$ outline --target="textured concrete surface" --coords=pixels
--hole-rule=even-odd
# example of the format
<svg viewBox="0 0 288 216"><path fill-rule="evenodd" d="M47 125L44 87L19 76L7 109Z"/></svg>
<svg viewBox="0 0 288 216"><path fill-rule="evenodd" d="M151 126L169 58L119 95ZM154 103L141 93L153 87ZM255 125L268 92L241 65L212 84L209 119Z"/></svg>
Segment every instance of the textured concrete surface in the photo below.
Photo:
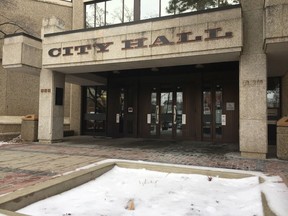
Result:
<svg viewBox="0 0 288 216"><path fill-rule="evenodd" d="M0 195L11 192L24 187L48 180L56 176L105 159L123 159L149 161L165 163L212 167L214 167L243 170L260 171L270 175L279 175L288 186L288 161L279 160L274 157L267 159L252 159L242 158L239 152L238 145L228 144L224 144L198 143L189 141L161 140L153 140L129 138L122 139L96 138L85 136L80 137L70 137L64 138L64 143L50 144L28 143L19 143L0 146Z"/></svg>
<svg viewBox="0 0 288 216"><path fill-rule="evenodd" d="M277 127L277 146L278 146L277 150L277 154L278 158L285 160L288 160L288 127Z"/></svg>

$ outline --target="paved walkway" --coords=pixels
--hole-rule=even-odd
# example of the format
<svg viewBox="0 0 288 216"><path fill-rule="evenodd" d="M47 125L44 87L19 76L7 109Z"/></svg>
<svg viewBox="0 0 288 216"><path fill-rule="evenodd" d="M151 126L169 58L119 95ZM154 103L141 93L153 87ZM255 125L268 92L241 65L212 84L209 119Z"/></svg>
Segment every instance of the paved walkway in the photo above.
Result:
<svg viewBox="0 0 288 216"><path fill-rule="evenodd" d="M56 175L75 170L77 168L106 159L120 159L139 160L168 163L210 167L214 167L256 171L260 171L272 175L279 175L288 186L288 161L279 160L275 158L263 160L241 158L237 145L229 144L214 144L186 141L153 140L129 138L117 139L101 138L96 138L85 136L80 137L66 137L63 143L52 144L26 143L19 143L0 146L0 195L49 179Z"/></svg>

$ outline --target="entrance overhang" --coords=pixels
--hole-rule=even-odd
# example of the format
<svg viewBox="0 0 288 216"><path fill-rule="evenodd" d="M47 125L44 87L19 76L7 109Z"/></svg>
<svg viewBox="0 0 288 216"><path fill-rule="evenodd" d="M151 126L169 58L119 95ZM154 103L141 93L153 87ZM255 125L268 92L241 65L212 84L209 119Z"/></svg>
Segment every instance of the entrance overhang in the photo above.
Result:
<svg viewBox="0 0 288 216"><path fill-rule="evenodd" d="M265 35L264 50L267 55L268 59L268 76L283 76L288 70L288 64L287 60L288 52L288 24L287 19L288 5L286 0L270 0L265 2Z"/></svg>
<svg viewBox="0 0 288 216"><path fill-rule="evenodd" d="M240 56L241 48L232 49L226 50L225 54L222 49L221 52L214 51L214 54L203 52L200 56L199 54L194 56L192 55L183 57L169 58L167 56L162 59L147 60L137 61L115 62L107 64L99 64L95 65L94 63L90 64L83 64L75 65L72 67L67 66L63 67L55 67L52 69L66 74L74 75L73 74L77 74L95 72L115 71L122 70L139 69L146 68L163 67L176 66L200 64L213 63L227 62L238 61Z"/></svg>
<svg viewBox="0 0 288 216"><path fill-rule="evenodd" d="M67 74L110 71L117 70L134 69L154 67L161 67L209 63L234 61L238 61L243 45L242 18L240 6L230 9L199 14L185 14L180 16L144 21L122 25L111 26L94 29L90 29L78 30L48 34L44 35L43 44L43 67L47 69L53 70Z"/></svg>
<svg viewBox="0 0 288 216"><path fill-rule="evenodd" d="M76 84L83 86L93 86L106 85L107 83L107 79L103 77L98 76L94 74L90 74L86 73L84 74L69 74L65 76L65 82L69 83Z"/></svg>
<svg viewBox="0 0 288 216"><path fill-rule="evenodd" d="M287 60L288 52L288 37L285 37L285 38L278 39L280 38L272 39L266 39L265 47L268 59L268 76L284 76L285 74L288 70L288 64Z"/></svg>

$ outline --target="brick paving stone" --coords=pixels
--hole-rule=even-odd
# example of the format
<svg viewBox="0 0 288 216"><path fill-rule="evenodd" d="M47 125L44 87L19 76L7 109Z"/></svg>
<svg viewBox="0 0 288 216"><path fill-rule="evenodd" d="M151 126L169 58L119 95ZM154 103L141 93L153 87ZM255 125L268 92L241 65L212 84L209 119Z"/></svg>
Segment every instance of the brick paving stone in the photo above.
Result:
<svg viewBox="0 0 288 216"><path fill-rule="evenodd" d="M279 160L275 158L266 160L250 159L240 157L239 149L238 145L228 144L214 144L186 141L153 140L129 138L117 139L108 139L88 137L71 137L66 139L61 143L47 145L35 143L31 144L15 144L0 146L0 194L6 193L20 188L29 185L49 179L55 175L74 170L77 168L106 159L120 159L137 160L166 163L223 168L241 170L258 171L273 175L279 175L288 186L288 161Z"/></svg>

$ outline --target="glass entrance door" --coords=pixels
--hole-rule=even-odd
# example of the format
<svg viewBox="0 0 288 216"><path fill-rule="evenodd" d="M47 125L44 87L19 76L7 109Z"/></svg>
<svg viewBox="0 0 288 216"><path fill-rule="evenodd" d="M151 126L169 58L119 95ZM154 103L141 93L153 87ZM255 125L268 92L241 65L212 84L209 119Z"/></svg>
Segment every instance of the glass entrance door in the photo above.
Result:
<svg viewBox="0 0 288 216"><path fill-rule="evenodd" d="M150 123L150 135L159 137L168 138L178 137L182 136L182 127L183 121L182 123L183 113L183 90L178 86L176 90L172 88L166 89L162 89L158 90L154 88L151 94L151 114L148 114L150 119L149 119L148 123Z"/></svg>
<svg viewBox="0 0 288 216"><path fill-rule="evenodd" d="M217 84L215 85L205 85L202 92L202 137L204 141L220 141L222 138L222 121L223 101L222 97L223 93L221 84Z"/></svg>
<svg viewBox="0 0 288 216"><path fill-rule="evenodd" d="M173 128L174 118L175 113L173 101L173 92L171 91L163 91L165 92L160 92L160 133L161 136L172 137L173 133Z"/></svg>
<svg viewBox="0 0 288 216"><path fill-rule="evenodd" d="M132 89L134 88L126 87L115 88L115 93L114 93L116 97L113 108L113 112L115 112L115 119L116 126L113 131L114 135L118 137L135 137L137 131L135 122L137 118L137 112L136 107L134 104L135 91Z"/></svg>
<svg viewBox="0 0 288 216"><path fill-rule="evenodd" d="M105 135L106 131L106 117L107 91L105 86L91 86L89 87L83 87L82 89L83 95L82 100L83 98L83 104L82 111L83 109L82 117L83 121L82 122L82 133L85 134L97 135L101 136Z"/></svg>

